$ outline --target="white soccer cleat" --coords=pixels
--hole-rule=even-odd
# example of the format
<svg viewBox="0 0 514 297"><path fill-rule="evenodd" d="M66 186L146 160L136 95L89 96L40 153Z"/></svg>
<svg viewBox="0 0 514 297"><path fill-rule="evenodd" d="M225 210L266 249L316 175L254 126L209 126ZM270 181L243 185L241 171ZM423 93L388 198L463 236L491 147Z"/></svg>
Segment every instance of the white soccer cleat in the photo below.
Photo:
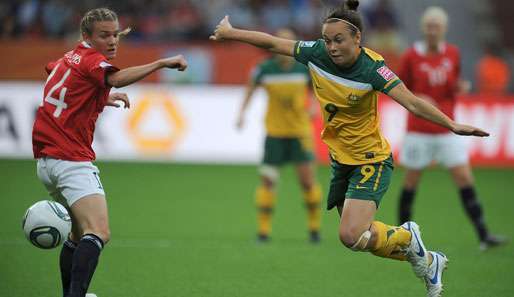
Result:
<svg viewBox="0 0 514 297"><path fill-rule="evenodd" d="M93 293L88 293L84 296L87 297L97 297L97 295Z"/></svg>
<svg viewBox="0 0 514 297"><path fill-rule="evenodd" d="M407 259L411 264L415 275L419 278L423 278L427 273L429 267L428 262L428 252L425 247L421 238L421 233L418 226L415 222L409 221L401 225L402 227L411 233L411 241L409 246L406 251L407 251Z"/></svg>
<svg viewBox="0 0 514 297"><path fill-rule="evenodd" d="M439 252L434 252L430 251L428 252L432 254L433 260L432 264L430 265L427 273L424 278L427 290L427 297L438 297L442 296L443 289L442 276L444 271L447 267L449 261L447 257L443 253Z"/></svg>

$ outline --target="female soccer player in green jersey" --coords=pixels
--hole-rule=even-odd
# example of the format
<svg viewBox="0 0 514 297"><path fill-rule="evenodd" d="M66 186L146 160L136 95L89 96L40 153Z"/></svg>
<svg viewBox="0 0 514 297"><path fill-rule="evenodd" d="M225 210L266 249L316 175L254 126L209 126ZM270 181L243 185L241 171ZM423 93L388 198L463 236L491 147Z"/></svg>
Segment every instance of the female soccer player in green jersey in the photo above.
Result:
<svg viewBox="0 0 514 297"><path fill-rule="evenodd" d="M395 74L387 67L379 54L361 46L362 21L357 9L359 1L347 0L346 4L334 10L323 22L322 39L315 41L291 41L260 32L236 29L232 27L227 16L219 23L210 39L216 41L231 40L244 42L280 54L292 56L298 61L308 66L311 74L315 93L323 110L324 126L321 139L328 145L332 162L332 177L328 198L328 209L337 206L340 215L339 238L345 246L355 251L368 251L378 256L409 261L417 277L424 279L429 297L442 295L442 273L449 261L443 253L427 251L422 242L418 225L413 222L407 222L401 226L389 226L374 219L379 204L389 185L393 168L390 146L380 132L377 108L378 91L387 94L412 113L444 127L459 135L489 136L486 132L474 127L456 123L432 105L412 94Z"/></svg>

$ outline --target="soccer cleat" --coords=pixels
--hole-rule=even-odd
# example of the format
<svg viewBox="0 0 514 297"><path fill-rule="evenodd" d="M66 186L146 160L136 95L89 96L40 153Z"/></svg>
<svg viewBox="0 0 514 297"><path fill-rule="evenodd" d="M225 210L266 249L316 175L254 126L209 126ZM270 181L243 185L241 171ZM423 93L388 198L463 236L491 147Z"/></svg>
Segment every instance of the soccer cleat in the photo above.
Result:
<svg viewBox="0 0 514 297"><path fill-rule="evenodd" d="M426 274L428 270L428 253L425 247L421 238L421 233L418 226L415 222L409 221L400 226L411 233L411 240L410 244L406 250L407 259L411 264L415 275L419 278L423 278Z"/></svg>
<svg viewBox="0 0 514 297"><path fill-rule="evenodd" d="M93 293L88 293L84 296L87 297L97 297L97 295Z"/></svg>
<svg viewBox="0 0 514 297"><path fill-rule="evenodd" d="M310 231L309 235L309 239L311 243L319 243L321 240L319 231Z"/></svg>
<svg viewBox="0 0 514 297"><path fill-rule="evenodd" d="M270 241L270 237L266 234L258 234L257 237L257 242L260 243L266 243Z"/></svg>
<svg viewBox="0 0 514 297"><path fill-rule="evenodd" d="M429 251L433 257L433 261L429 267L428 271L424 278L425 283L427 290L427 297L438 297L442 296L443 289L442 276L444 271L447 267L449 261L447 257L443 253L439 252L435 252Z"/></svg>
<svg viewBox="0 0 514 297"><path fill-rule="evenodd" d="M498 247L498 246L506 244L508 241L506 237L498 235L488 235L486 239L480 242L480 244L479 249L482 251L486 251L490 249L491 248Z"/></svg>

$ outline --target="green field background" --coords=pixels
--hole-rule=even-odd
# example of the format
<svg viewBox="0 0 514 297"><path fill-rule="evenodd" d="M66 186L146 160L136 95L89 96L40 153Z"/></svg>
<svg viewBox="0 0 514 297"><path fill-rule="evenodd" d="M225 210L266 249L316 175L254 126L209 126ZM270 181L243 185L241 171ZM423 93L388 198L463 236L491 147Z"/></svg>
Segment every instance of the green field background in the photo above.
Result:
<svg viewBox="0 0 514 297"><path fill-rule="evenodd" d="M405 296L425 296L424 284L414 277L408 264L375 257L369 254L351 252L338 242L338 217L336 212L323 212L322 241L318 246L308 243L303 199L292 168L284 167L278 189L278 200L274 215L272 241L268 244L257 244L255 240L255 211L253 194L258 180L256 166L97 162L109 204L112 240L103 251L90 291L101 297L156 297L165 296L240 297ZM457 192L448 173L440 168L426 171L417 198L415 219L422 228L424 241L429 248L444 251L452 261L445 276L445 296L487 297L514 296L514 244L484 252L479 251L476 237L461 207ZM27 207L38 200L47 199L47 194L35 175L35 161L0 160L0 297L61 297L58 261L59 249L47 251L35 248L25 240L21 227L21 218ZM494 232L514 238L514 169L475 169L476 182L488 224ZM392 184L379 209L378 219L395 225L397 202L403 171L396 168ZM325 191L331 174L328 167L319 167L318 177Z"/></svg>

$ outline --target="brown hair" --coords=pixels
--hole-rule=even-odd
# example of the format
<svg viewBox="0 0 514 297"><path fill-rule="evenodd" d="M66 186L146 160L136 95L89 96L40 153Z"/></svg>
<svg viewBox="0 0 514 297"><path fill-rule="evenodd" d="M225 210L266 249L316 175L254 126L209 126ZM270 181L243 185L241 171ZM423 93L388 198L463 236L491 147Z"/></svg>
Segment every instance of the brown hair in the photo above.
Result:
<svg viewBox="0 0 514 297"><path fill-rule="evenodd" d="M336 8L331 11L325 19L323 23L330 23L339 21L343 21L348 23L351 31L354 36L358 31L363 32L363 22L361 16L357 11L359 4L359 0L346 0L343 4Z"/></svg>
<svg viewBox="0 0 514 297"><path fill-rule="evenodd" d="M116 13L108 8L97 8L88 11L83 17L80 23L80 29L81 33L90 36L92 35L94 29L94 25L96 22L109 21L118 21L118 17ZM125 29L118 33L119 36L125 36L131 31L131 27Z"/></svg>

